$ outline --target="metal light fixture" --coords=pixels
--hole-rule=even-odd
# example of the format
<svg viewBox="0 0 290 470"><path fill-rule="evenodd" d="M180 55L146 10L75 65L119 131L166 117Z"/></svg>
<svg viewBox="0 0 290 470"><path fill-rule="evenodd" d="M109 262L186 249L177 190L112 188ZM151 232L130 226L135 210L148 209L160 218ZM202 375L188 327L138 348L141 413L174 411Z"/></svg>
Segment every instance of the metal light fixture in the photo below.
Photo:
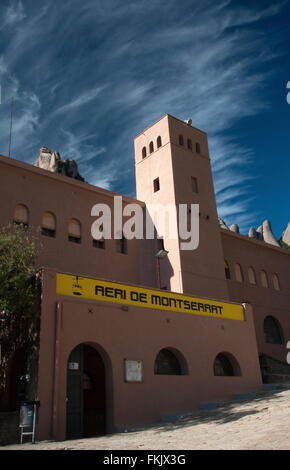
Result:
<svg viewBox="0 0 290 470"><path fill-rule="evenodd" d="M159 259L164 259L167 255L169 252L166 250L162 249L160 250L159 250L157 254L155 256Z"/></svg>
<svg viewBox="0 0 290 470"><path fill-rule="evenodd" d="M155 256L157 261L157 270L158 284L158 288L161 289L160 271L160 259L164 259L167 255L169 252L166 250L163 249L159 250Z"/></svg>

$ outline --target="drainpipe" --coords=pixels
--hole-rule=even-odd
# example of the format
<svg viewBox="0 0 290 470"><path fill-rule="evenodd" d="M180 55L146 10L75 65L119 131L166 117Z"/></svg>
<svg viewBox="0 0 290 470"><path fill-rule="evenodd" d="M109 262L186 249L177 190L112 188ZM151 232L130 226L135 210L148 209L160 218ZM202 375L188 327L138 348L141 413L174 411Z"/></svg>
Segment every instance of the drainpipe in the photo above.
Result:
<svg viewBox="0 0 290 470"><path fill-rule="evenodd" d="M57 427L58 405L59 374L59 350L60 346L59 342L60 334L61 305L60 301L56 302L55 317L55 322L54 345L54 361L53 384L53 392L52 409L51 432L52 437L56 439Z"/></svg>

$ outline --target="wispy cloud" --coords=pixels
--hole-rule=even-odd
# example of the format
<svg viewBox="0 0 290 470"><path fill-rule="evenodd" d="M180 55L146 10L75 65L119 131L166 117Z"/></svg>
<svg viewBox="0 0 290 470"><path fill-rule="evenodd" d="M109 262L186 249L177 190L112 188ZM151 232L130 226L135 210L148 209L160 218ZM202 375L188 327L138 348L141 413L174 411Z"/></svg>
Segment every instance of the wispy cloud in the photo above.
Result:
<svg viewBox="0 0 290 470"><path fill-rule="evenodd" d="M4 29L5 27L10 26L16 25L16 24L21 22L26 16L23 5L21 1L15 2L11 2L9 6L4 9L4 12L2 21L0 24L0 29Z"/></svg>
<svg viewBox="0 0 290 470"><path fill-rule="evenodd" d="M77 109L95 100L96 97L101 93L104 88L105 87L97 87L93 89L82 93L76 98L70 102L58 108L54 113L54 114L58 114L77 111Z"/></svg>
<svg viewBox="0 0 290 470"><path fill-rule="evenodd" d="M206 0L186 0L180 3L175 0L161 1L129 0L125 2L89 0L76 4L67 0L57 4L54 0L47 0L41 8L35 3L11 2L4 12L4 17L0 24L0 41L7 44L0 61L2 91L7 97L6 103L1 105L0 148L6 148L8 127L6 118L9 114L9 97L14 94L16 101L14 144L15 156L30 162L35 161L40 146L47 145L60 152L63 158L72 158L78 161L81 173L89 182L123 193L134 195L134 174L133 137L167 112L181 119L192 118L194 126L204 129L208 134L219 215L225 218L228 224L238 222L243 230L247 230L247 224L254 224L258 215L253 198L256 174L253 169L254 151L249 145L241 141L237 125L245 118L258 115L270 105L259 90L271 79L270 65L285 51L267 43L267 37L259 27L260 23L278 15L289 1L248 7L242 2ZM14 24L13 36L8 26Z"/></svg>

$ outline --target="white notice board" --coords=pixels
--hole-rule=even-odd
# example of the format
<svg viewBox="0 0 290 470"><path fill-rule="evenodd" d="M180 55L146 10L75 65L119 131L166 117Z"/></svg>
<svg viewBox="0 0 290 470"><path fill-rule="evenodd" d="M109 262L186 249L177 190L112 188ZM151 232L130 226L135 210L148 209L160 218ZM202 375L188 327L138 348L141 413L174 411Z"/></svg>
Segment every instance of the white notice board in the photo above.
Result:
<svg viewBox="0 0 290 470"><path fill-rule="evenodd" d="M125 359L124 363L125 367L125 381L128 382L143 382L143 361L141 360L131 360Z"/></svg>

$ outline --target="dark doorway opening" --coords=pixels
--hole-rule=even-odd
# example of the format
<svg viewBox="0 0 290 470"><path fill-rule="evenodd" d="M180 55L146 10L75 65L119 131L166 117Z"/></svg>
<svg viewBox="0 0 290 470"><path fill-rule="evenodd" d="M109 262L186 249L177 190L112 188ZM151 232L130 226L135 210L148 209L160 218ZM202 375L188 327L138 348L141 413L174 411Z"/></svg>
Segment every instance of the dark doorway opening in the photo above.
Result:
<svg viewBox="0 0 290 470"><path fill-rule="evenodd" d="M105 410L106 412L105 393L105 366L102 357L94 347L86 344L79 344L71 353L68 360L67 371L67 439L86 437L91 437L105 434L106 429Z"/></svg>
<svg viewBox="0 0 290 470"><path fill-rule="evenodd" d="M27 372L27 357L26 353L24 349L16 350L13 356L9 372L9 410L12 411L19 410L21 402L27 398L28 387Z"/></svg>

